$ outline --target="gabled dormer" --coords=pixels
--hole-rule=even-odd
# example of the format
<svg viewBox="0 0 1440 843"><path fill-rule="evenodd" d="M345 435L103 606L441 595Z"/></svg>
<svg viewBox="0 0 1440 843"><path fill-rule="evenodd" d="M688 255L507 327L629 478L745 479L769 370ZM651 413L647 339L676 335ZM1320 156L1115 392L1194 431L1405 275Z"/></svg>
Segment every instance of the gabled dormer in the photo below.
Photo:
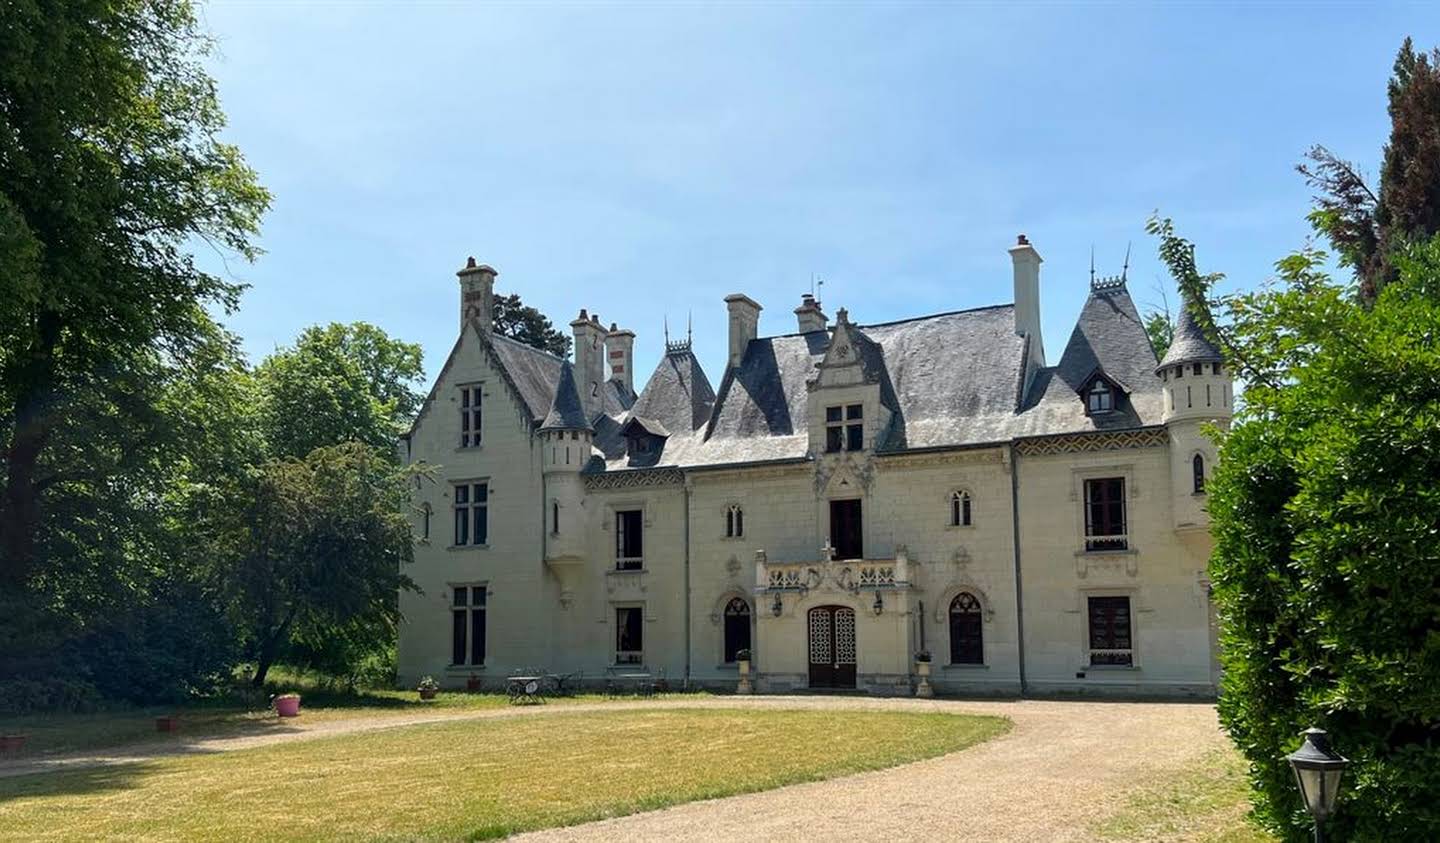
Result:
<svg viewBox="0 0 1440 843"><path fill-rule="evenodd" d="M1131 390L1121 381L1097 367L1092 373L1083 379L1077 392L1084 405L1086 415L1093 417L1102 417L1122 411L1128 402Z"/></svg>
<svg viewBox="0 0 1440 843"><path fill-rule="evenodd" d="M659 421L639 416L633 416L621 427L621 434L626 443L626 449L629 465L633 467L643 467L655 465L664 449L665 442L671 434Z"/></svg>
<svg viewBox="0 0 1440 843"><path fill-rule="evenodd" d="M867 452L872 451L881 432L888 429L892 411L882 402L883 385L887 382L882 348L848 319L848 312L841 307L828 347L812 378L807 381L808 398L807 403L811 453L819 455Z"/></svg>

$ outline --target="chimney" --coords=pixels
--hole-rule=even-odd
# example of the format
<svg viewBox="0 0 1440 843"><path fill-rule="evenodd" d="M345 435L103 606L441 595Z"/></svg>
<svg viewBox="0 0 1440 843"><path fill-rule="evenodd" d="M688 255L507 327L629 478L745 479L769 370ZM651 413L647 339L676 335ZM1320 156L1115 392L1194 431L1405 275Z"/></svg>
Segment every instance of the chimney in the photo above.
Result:
<svg viewBox="0 0 1440 843"><path fill-rule="evenodd" d="M611 379L619 382L627 393L634 394L633 379L633 349L635 333L627 329L620 329L613 322L605 339L606 353L610 368Z"/></svg>
<svg viewBox="0 0 1440 843"><path fill-rule="evenodd" d="M1024 234L1017 236L1017 244L1009 249L1013 265L1015 334L1031 339L1031 360L1038 366L1045 366L1040 320L1039 283L1039 269L1042 259Z"/></svg>
<svg viewBox="0 0 1440 843"><path fill-rule="evenodd" d="M821 303L815 299L812 294L807 293L802 295L802 304L794 311L798 321L798 329L800 333L808 333L816 331L824 331L828 329L828 318L821 308Z"/></svg>
<svg viewBox="0 0 1440 843"><path fill-rule="evenodd" d="M761 305L743 294L736 293L725 297L729 316L729 358L728 365L731 369L738 367L751 340L755 339L757 335L759 313L762 309Z"/></svg>
<svg viewBox="0 0 1440 843"><path fill-rule="evenodd" d="M575 376L588 422L603 410L600 389L603 380L604 358L603 340L605 332L595 317L590 316L585 309L581 309L578 318L570 323L573 331L575 363Z"/></svg>
<svg viewBox="0 0 1440 843"><path fill-rule="evenodd" d="M492 328L494 297L494 281L498 274L494 268L484 264L477 265L474 256L468 258L465 267L457 272L461 291L461 328L470 320L477 320L482 332L489 333Z"/></svg>

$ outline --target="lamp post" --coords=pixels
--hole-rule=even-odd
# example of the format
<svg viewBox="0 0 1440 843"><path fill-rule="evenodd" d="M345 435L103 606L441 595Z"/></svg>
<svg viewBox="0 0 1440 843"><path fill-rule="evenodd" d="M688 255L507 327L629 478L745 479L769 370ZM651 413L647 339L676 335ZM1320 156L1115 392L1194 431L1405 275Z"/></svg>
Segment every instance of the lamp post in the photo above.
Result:
<svg viewBox="0 0 1440 843"><path fill-rule="evenodd" d="M881 593L877 590L874 602L872 606L873 611L876 616L881 615L884 607Z"/></svg>
<svg viewBox="0 0 1440 843"><path fill-rule="evenodd" d="M1330 748L1327 731L1312 727L1304 732L1304 743L1297 751L1288 755L1287 759L1292 767L1307 810L1315 820L1315 843L1325 843L1324 825L1333 813L1341 777L1349 761Z"/></svg>

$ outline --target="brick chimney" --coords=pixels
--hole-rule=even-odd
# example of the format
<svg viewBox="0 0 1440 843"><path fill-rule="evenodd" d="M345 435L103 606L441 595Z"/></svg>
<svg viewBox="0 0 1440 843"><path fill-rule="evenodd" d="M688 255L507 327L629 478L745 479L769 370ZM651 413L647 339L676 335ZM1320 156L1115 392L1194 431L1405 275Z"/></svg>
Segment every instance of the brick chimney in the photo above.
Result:
<svg viewBox="0 0 1440 843"><path fill-rule="evenodd" d="M575 379L588 420L592 420L603 408L600 389L604 379L604 330L598 321L598 316L591 316L585 309L581 309L578 316L571 324L574 342L575 367Z"/></svg>
<svg viewBox="0 0 1440 843"><path fill-rule="evenodd" d="M1039 287L1039 269L1042 259L1024 233L1017 236L1017 244L1009 249L1013 267L1015 334L1031 338L1031 360L1039 367L1045 366L1041 329Z"/></svg>
<svg viewBox="0 0 1440 843"><path fill-rule="evenodd" d="M478 264L473 256L468 258L465 266L457 272L461 293L461 328L472 319L478 321L481 331L487 334L492 330L494 298L494 281L498 274L496 270L485 264Z"/></svg>
<svg viewBox="0 0 1440 843"><path fill-rule="evenodd" d="M816 300L812 294L807 293L802 295L802 303L794 312L797 317L799 333L808 333L816 331L824 331L828 329L828 318L823 311L820 302Z"/></svg>
<svg viewBox="0 0 1440 843"><path fill-rule="evenodd" d="M729 354L728 365L730 369L738 367L750 342L757 337L759 315L762 309L761 305L743 294L736 293L725 297L729 318Z"/></svg>

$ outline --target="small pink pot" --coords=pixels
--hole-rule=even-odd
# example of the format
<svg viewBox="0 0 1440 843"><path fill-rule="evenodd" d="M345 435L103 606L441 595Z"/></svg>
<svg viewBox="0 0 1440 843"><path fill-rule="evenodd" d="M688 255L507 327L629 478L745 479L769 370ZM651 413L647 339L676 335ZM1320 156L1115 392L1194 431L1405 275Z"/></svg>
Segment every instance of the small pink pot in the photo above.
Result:
<svg viewBox="0 0 1440 843"><path fill-rule="evenodd" d="M162 716L156 718L156 728L158 732L162 732L169 733L178 731L179 722L177 716Z"/></svg>
<svg viewBox="0 0 1440 843"><path fill-rule="evenodd" d="M280 717L295 717L299 715L301 699L297 696L292 696L288 697L277 697L274 702L274 706L277 713Z"/></svg>
<svg viewBox="0 0 1440 843"><path fill-rule="evenodd" d="M0 735L0 755L14 755L19 753L23 748L28 736L24 735Z"/></svg>

